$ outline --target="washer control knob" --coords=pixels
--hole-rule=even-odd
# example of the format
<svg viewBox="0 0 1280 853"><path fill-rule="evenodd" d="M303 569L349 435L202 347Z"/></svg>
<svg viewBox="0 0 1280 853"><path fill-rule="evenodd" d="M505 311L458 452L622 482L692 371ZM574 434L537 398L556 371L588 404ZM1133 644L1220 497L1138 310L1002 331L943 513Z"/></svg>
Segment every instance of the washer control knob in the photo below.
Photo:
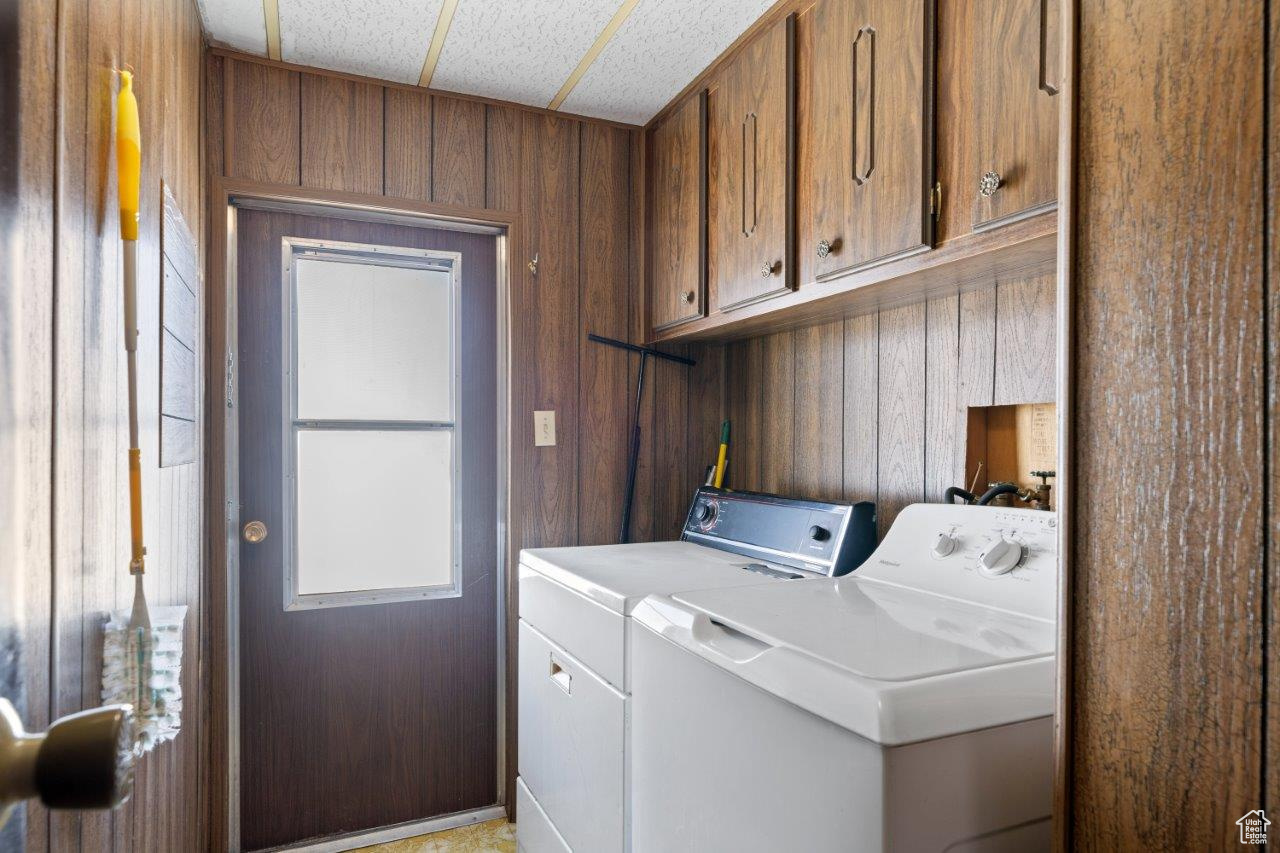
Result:
<svg viewBox="0 0 1280 853"><path fill-rule="evenodd" d="M715 516L715 509L710 503L700 502L695 506L694 513L694 519L700 522L706 522Z"/></svg>
<svg viewBox="0 0 1280 853"><path fill-rule="evenodd" d="M1023 556L1022 546L1018 543L1007 539L1001 538L987 547L979 557L979 568L982 573L992 577L1002 575L1007 573L1017 566Z"/></svg>
<svg viewBox="0 0 1280 853"><path fill-rule="evenodd" d="M809 535L812 540L817 542L821 542L830 538L830 531L826 528L818 525L814 525L809 528Z"/></svg>
<svg viewBox="0 0 1280 853"><path fill-rule="evenodd" d="M945 532L939 532L932 548L932 553L934 557L941 558L947 557L953 553L957 544L957 540L952 534Z"/></svg>

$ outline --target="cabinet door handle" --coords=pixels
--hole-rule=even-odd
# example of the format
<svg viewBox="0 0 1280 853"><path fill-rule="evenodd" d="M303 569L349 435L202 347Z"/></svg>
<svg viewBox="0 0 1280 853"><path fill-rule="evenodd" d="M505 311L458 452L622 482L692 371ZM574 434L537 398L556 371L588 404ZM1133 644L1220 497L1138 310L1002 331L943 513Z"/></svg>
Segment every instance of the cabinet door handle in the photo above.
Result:
<svg viewBox="0 0 1280 853"><path fill-rule="evenodd" d="M818 241L816 250L817 256L824 259L828 257L835 249L837 244L824 238Z"/></svg>
<svg viewBox="0 0 1280 853"><path fill-rule="evenodd" d="M681 292L680 299L682 303L690 305L694 302L696 295L694 291L690 290L690 291Z"/></svg>
<svg viewBox="0 0 1280 853"><path fill-rule="evenodd" d="M863 185L870 179L875 165L874 143L876 114L876 69L875 28L867 24L859 30L852 43L851 80L852 85L851 158L852 178L857 185Z"/></svg>
<svg viewBox="0 0 1280 853"><path fill-rule="evenodd" d="M778 262L766 262L761 265L760 270L760 274L762 278L766 278L770 277L778 266Z"/></svg>
<svg viewBox="0 0 1280 853"><path fill-rule="evenodd" d="M982 175L979 185L979 194L988 198L992 197L1003 184L1002 178L998 172L992 171L988 171Z"/></svg>

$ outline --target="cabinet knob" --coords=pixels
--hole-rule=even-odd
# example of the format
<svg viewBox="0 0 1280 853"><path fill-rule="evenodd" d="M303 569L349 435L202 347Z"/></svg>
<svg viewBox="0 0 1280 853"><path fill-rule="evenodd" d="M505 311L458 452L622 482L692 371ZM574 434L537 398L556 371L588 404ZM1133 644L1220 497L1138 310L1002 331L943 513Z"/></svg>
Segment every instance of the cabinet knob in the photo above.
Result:
<svg viewBox="0 0 1280 853"><path fill-rule="evenodd" d="M979 185L979 193L984 197L992 197L1002 184L1002 179L998 172L992 171L988 171L982 175Z"/></svg>
<svg viewBox="0 0 1280 853"><path fill-rule="evenodd" d="M778 265L778 262L764 262L760 268L760 274L762 278L767 278L774 274L774 272Z"/></svg>
<svg viewBox="0 0 1280 853"><path fill-rule="evenodd" d="M693 304L696 295L694 291L690 290L681 293L680 298L681 302L685 304Z"/></svg>
<svg viewBox="0 0 1280 853"><path fill-rule="evenodd" d="M243 537L245 541L251 544L256 544L261 542L267 538L268 530L266 526L262 521L256 520L252 520L244 525L242 532Z"/></svg>
<svg viewBox="0 0 1280 853"><path fill-rule="evenodd" d="M816 251L819 258L825 258L831 254L833 247L832 243L828 240L826 238L819 240Z"/></svg>

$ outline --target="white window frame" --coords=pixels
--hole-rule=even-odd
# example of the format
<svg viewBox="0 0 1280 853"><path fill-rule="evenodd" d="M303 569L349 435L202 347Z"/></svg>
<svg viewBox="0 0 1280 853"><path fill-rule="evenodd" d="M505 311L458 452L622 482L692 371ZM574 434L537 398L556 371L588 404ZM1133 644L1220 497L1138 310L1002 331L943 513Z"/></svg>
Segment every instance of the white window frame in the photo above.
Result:
<svg viewBox="0 0 1280 853"><path fill-rule="evenodd" d="M457 597L461 597L461 480L459 440L462 423L458 394L460 377L461 253L448 251L353 243L286 236L282 240L282 387L284 398L282 431L283 469L283 610L290 611ZM297 562L297 436L303 430L376 431L398 430L451 432L451 532L452 538L450 580L446 584L308 594L299 593ZM298 414L297 315L297 263L299 259L441 271L449 274L450 387L449 394L451 420L419 421L374 419L334 420L300 419Z"/></svg>

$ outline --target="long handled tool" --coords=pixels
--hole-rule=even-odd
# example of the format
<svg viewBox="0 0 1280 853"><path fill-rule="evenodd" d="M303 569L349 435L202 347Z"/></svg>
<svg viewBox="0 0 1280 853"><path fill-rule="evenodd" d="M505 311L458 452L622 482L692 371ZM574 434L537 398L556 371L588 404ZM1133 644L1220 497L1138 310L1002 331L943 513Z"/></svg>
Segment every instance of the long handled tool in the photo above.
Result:
<svg viewBox="0 0 1280 853"><path fill-rule="evenodd" d="M149 671L151 622L143 587L145 548L143 544L142 518L141 463L138 418L137 365L138 324L137 319L137 246L139 227L141 144L137 101L132 89L132 73L122 70L117 106L117 156L120 227L123 254L124 340L127 357L129 440L128 458L130 503L131 555L129 570L135 581L134 601L129 626L137 667L139 697L146 696Z"/></svg>
<svg viewBox="0 0 1280 853"><path fill-rule="evenodd" d="M631 440L628 455L627 475L619 539L619 543L627 543L629 538L629 529L640 444L641 430L640 424L646 363L649 356L692 367L696 364L694 360L666 353L659 350L589 333L587 337L590 341L638 353L640 357Z"/></svg>

